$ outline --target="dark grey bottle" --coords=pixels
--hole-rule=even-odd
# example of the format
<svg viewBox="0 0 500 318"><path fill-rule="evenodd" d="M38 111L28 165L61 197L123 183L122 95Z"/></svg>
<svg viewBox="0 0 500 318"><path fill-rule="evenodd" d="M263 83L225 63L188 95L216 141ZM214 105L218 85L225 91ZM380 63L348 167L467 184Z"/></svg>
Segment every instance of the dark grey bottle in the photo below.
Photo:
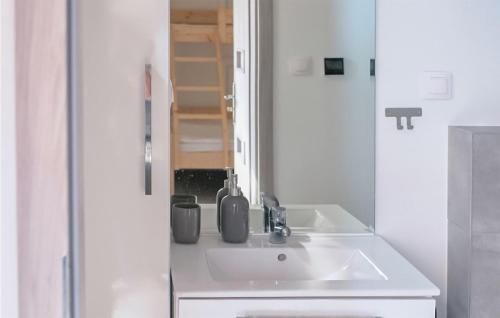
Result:
<svg viewBox="0 0 500 318"><path fill-rule="evenodd" d="M224 241L230 243L243 243L247 241L249 233L249 202L242 194L240 188L237 187L237 184L232 184L231 181L230 194L223 198L221 204L221 233Z"/></svg>
<svg viewBox="0 0 500 318"><path fill-rule="evenodd" d="M216 208L217 214L216 218L217 226L219 233L221 232L220 219L220 208L222 199L229 194L229 183L231 179L232 181L233 172L232 168L226 168L227 172L227 178L224 182L224 187L219 190L216 195Z"/></svg>

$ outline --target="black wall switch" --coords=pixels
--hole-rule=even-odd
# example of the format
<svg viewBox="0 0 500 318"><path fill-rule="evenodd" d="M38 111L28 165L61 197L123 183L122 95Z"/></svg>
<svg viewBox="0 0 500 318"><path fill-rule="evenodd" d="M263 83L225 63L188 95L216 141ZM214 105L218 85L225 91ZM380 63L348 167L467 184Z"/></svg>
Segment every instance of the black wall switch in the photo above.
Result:
<svg viewBox="0 0 500 318"><path fill-rule="evenodd" d="M375 59L370 59L370 74L371 76L375 76Z"/></svg>
<svg viewBox="0 0 500 318"><path fill-rule="evenodd" d="M324 61L325 75L344 75L344 59L342 58L325 58Z"/></svg>

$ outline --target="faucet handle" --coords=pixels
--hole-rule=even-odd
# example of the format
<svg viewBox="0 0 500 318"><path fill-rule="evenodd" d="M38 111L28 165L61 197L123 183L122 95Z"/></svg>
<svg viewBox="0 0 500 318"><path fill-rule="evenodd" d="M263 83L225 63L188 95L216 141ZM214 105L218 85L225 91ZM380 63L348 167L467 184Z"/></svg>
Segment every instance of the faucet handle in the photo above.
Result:
<svg viewBox="0 0 500 318"><path fill-rule="evenodd" d="M287 237L291 235L291 230L286 224L286 208L282 207L275 207L270 211L272 211L272 215L274 222L274 234L278 234L282 237Z"/></svg>
<svg viewBox="0 0 500 318"><path fill-rule="evenodd" d="M287 208L278 206L276 207L272 207L271 209L272 217L276 224L280 224L285 225L286 223L286 209Z"/></svg>

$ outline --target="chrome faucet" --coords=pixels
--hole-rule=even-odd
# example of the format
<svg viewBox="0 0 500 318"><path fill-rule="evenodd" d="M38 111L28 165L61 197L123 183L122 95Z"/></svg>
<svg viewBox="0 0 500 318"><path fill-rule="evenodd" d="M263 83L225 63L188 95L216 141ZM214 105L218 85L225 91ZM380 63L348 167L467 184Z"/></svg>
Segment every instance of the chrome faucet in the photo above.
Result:
<svg viewBox="0 0 500 318"><path fill-rule="evenodd" d="M291 232L290 228L286 224L286 209L280 206L271 208L271 224L272 230L270 234L270 243L275 244L281 244L286 243L286 238L290 236Z"/></svg>
<svg viewBox="0 0 500 318"><path fill-rule="evenodd" d="M272 220L271 209L277 207L280 205L278 199L273 195L262 192L261 195L261 199L263 211L263 215L264 232L267 233L271 232L275 229L271 226L275 223Z"/></svg>

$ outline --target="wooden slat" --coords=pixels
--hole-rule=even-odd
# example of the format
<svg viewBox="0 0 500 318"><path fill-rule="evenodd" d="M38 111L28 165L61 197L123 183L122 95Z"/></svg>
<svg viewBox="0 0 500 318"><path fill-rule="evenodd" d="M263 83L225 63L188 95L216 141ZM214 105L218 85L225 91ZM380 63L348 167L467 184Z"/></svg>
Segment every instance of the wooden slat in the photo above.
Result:
<svg viewBox="0 0 500 318"><path fill-rule="evenodd" d="M223 115L221 115L219 107L188 107L184 106L177 109L179 110L173 114L180 120L221 120Z"/></svg>
<svg viewBox="0 0 500 318"><path fill-rule="evenodd" d="M177 115L180 121L181 120L220 120L222 116L219 114L205 114L201 113L197 114L190 114L178 113Z"/></svg>
<svg viewBox="0 0 500 318"><path fill-rule="evenodd" d="M225 168L226 166L224 157L225 155L223 151L219 151L217 152L182 152L178 153L178 160L175 169L218 169ZM230 156L229 166L233 167L234 163L234 155L233 151L230 151Z"/></svg>
<svg viewBox="0 0 500 318"><path fill-rule="evenodd" d="M176 42L199 43L204 43L211 42L214 34L219 32L219 27L216 25L198 25L176 24L171 24L171 30L174 36ZM221 42L226 43L232 43L233 37L233 25L227 25L225 29L226 35Z"/></svg>
<svg viewBox="0 0 500 318"><path fill-rule="evenodd" d="M234 42L233 41L233 26L231 25L226 27L226 36L222 42L226 44Z"/></svg>
<svg viewBox="0 0 500 318"><path fill-rule="evenodd" d="M213 10L171 10L171 23L182 24L217 24L217 12Z"/></svg>
<svg viewBox="0 0 500 318"><path fill-rule="evenodd" d="M177 42L211 42L211 35L218 31L217 25L198 25L176 24L172 24L171 29Z"/></svg>
<svg viewBox="0 0 500 318"><path fill-rule="evenodd" d="M182 33L182 32L186 33L197 34L211 34L215 31L217 30L217 25L202 25L180 24L171 24L172 31L178 33L176 32Z"/></svg>
<svg viewBox="0 0 500 318"><path fill-rule="evenodd" d="M227 8L223 7L219 7L217 14L218 14L218 21L217 21L219 32L219 38L222 43L231 43L233 39L233 14L232 9Z"/></svg>
<svg viewBox="0 0 500 318"><path fill-rule="evenodd" d="M218 92L220 89L220 87L218 86L177 86L176 89L179 92Z"/></svg>
<svg viewBox="0 0 500 318"><path fill-rule="evenodd" d="M228 25L233 25L233 12L232 8L227 8L225 9L226 17L226 21Z"/></svg>
<svg viewBox="0 0 500 318"><path fill-rule="evenodd" d="M175 63L176 62L185 63L213 63L217 62L217 59L214 57L204 57L184 56L178 56L174 58Z"/></svg>
<svg viewBox="0 0 500 318"><path fill-rule="evenodd" d="M210 42L210 39L208 35L200 34L192 34L178 33L176 36L176 40L177 42L190 43L206 43Z"/></svg>
<svg viewBox="0 0 500 318"><path fill-rule="evenodd" d="M216 114L220 114L220 108L217 106L181 106L180 108L179 106L177 113L185 113L183 114L195 113Z"/></svg>
<svg viewBox="0 0 500 318"><path fill-rule="evenodd" d="M212 10L171 10L171 23L178 24L209 24L215 25L219 23L220 15L221 13L224 14L224 21L229 25L233 25L233 14L232 9L223 7L218 9L218 11Z"/></svg>
<svg viewBox="0 0 500 318"><path fill-rule="evenodd" d="M204 119L211 120L217 119L218 120L222 120L224 115L229 122L232 118L232 114L228 112L223 113L223 115L220 114L218 107L214 107L213 112L211 107L191 107L183 106L178 108L178 111L172 113L174 117L175 115L177 120L187 120L191 119L198 120ZM198 111L197 108L201 108L203 110ZM211 110L204 110L208 108Z"/></svg>
<svg viewBox="0 0 500 318"><path fill-rule="evenodd" d="M227 16L226 14L227 10L223 7L219 7L218 12L218 20L219 36L220 40L224 42L226 41L227 31L227 19L226 21Z"/></svg>

